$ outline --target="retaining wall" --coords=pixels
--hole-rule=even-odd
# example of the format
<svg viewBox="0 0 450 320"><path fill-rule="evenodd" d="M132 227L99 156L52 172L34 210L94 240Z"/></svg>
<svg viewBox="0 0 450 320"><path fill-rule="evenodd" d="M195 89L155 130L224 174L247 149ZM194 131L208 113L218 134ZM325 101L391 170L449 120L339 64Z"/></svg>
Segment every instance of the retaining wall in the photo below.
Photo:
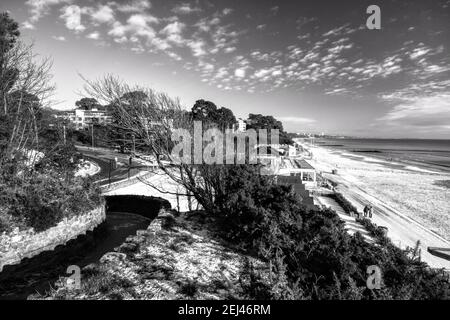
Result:
<svg viewBox="0 0 450 320"><path fill-rule="evenodd" d="M105 221L105 207L103 205L85 214L73 217L69 219L65 218L56 225L40 233L36 233L32 230L20 231L15 231L10 234L4 234L0 235L0 273L4 266L19 264L25 258L30 258L43 252L52 250L57 246L66 244L70 240L76 238L80 235L92 230Z"/></svg>
<svg viewBox="0 0 450 320"><path fill-rule="evenodd" d="M126 179L111 183L112 184L100 186L100 190L104 193L105 193L119 189L129 186L135 183L140 181L140 179L145 179L150 177L155 173L151 172L147 172L133 176L128 179Z"/></svg>

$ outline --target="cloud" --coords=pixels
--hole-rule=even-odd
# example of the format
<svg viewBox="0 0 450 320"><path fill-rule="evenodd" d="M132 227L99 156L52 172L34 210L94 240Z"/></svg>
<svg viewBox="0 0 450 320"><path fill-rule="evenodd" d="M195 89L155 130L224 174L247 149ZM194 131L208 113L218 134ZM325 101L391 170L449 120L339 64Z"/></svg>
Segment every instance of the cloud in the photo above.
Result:
<svg viewBox="0 0 450 320"><path fill-rule="evenodd" d="M141 28L147 27L147 25L152 23L156 24L159 23L159 19L156 17L150 14L135 14L131 16L130 16L128 20L127 19L128 24L136 27Z"/></svg>
<svg viewBox="0 0 450 320"><path fill-rule="evenodd" d="M177 14L190 14L195 12L199 12L202 10L198 7L195 7L193 6L189 3L181 3L173 8L172 11L173 12Z"/></svg>
<svg viewBox="0 0 450 320"><path fill-rule="evenodd" d="M182 45L185 43L185 39L183 38L181 34L185 27L185 24L178 21L176 21L169 24L163 28L160 32L162 34L166 35L168 41L172 42L178 45Z"/></svg>
<svg viewBox="0 0 450 320"><path fill-rule="evenodd" d="M382 117L376 120L400 126L415 127L434 128L438 130L448 128L450 133L450 92L441 94L441 93L434 94L427 96L420 96L404 101L397 105L390 111Z"/></svg>
<svg viewBox="0 0 450 320"><path fill-rule="evenodd" d="M29 11L31 15L28 20L24 22L23 27L27 29L34 29L34 24L41 18L49 13L51 7L56 5L65 3L65 4L73 2L71 0L28 0L25 4L30 7Z"/></svg>
<svg viewBox="0 0 450 320"><path fill-rule="evenodd" d="M100 39L100 33L96 31L94 32L93 32L87 35L86 37L89 39L96 40Z"/></svg>
<svg viewBox="0 0 450 320"><path fill-rule="evenodd" d="M151 2L146 0L137 0L122 4L124 3L117 4L119 3L115 3L118 11L126 13L141 13L145 10L151 8Z"/></svg>
<svg viewBox="0 0 450 320"><path fill-rule="evenodd" d="M353 29L349 27L349 24L345 24L345 25L332 29L322 35L323 37L338 36L336 35L346 34L350 34L356 31L356 29Z"/></svg>
<svg viewBox="0 0 450 320"><path fill-rule="evenodd" d="M150 24L155 24L159 23L159 19L149 14L133 14L127 19L126 24L122 24L120 21L116 21L112 24L112 28L108 31L108 35L114 36L114 42L122 43L127 41L127 36L130 36L130 38L137 39L137 37L141 37L146 38L149 42L151 44L157 48L162 50L166 49L170 47L167 43L156 37L156 33Z"/></svg>
<svg viewBox="0 0 450 320"><path fill-rule="evenodd" d="M177 54L173 52L167 51L167 55L171 58L177 61L181 61L182 60L181 56L180 56Z"/></svg>
<svg viewBox="0 0 450 320"><path fill-rule="evenodd" d="M101 23L105 23L109 22L114 21L114 12L112 8L107 5L100 5L97 10L93 11L91 14L91 18L96 22Z"/></svg>
<svg viewBox="0 0 450 320"><path fill-rule="evenodd" d="M65 24L67 28L76 32L76 33L81 32L83 32L86 28L81 23L81 9L79 6L75 5L69 5L60 10L64 13L60 16L64 21L65 19Z"/></svg>
<svg viewBox="0 0 450 320"><path fill-rule="evenodd" d="M27 21L26 21L22 23L22 28L31 30L35 29L35 26L29 22Z"/></svg>
<svg viewBox="0 0 450 320"><path fill-rule="evenodd" d="M302 117L277 117L277 119L283 122L299 123L306 124L314 123L317 121L314 119Z"/></svg>
<svg viewBox="0 0 450 320"><path fill-rule="evenodd" d="M192 50L194 56L199 57L197 56L202 56L206 54L206 52L204 48L206 44L203 40L199 39L195 39L197 40L188 40L186 43L188 47Z"/></svg>
<svg viewBox="0 0 450 320"><path fill-rule="evenodd" d="M227 47L227 49L226 47L224 51L227 53L230 53L236 51L236 47Z"/></svg>
<svg viewBox="0 0 450 320"><path fill-rule="evenodd" d="M63 36L52 36L53 39L57 41L66 41L66 38Z"/></svg>
<svg viewBox="0 0 450 320"><path fill-rule="evenodd" d="M233 9L229 8L225 8L222 10L222 14L224 15L228 15L233 12Z"/></svg>
<svg viewBox="0 0 450 320"><path fill-rule="evenodd" d="M421 47L419 48L415 48L411 54L410 53L410 58L413 60L415 60L425 55L432 50L430 49L425 47Z"/></svg>
<svg viewBox="0 0 450 320"><path fill-rule="evenodd" d="M235 73L234 73L237 78L244 78L246 74L246 72L245 68L239 68L235 70Z"/></svg>

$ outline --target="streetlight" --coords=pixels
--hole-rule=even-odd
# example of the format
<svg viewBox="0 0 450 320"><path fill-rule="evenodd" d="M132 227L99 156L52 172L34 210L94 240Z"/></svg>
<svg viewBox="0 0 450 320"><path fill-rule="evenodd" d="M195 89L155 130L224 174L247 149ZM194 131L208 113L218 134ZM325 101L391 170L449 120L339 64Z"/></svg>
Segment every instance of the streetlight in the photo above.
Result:
<svg viewBox="0 0 450 320"><path fill-rule="evenodd" d="M94 124L91 124L91 134L92 148L94 148Z"/></svg>

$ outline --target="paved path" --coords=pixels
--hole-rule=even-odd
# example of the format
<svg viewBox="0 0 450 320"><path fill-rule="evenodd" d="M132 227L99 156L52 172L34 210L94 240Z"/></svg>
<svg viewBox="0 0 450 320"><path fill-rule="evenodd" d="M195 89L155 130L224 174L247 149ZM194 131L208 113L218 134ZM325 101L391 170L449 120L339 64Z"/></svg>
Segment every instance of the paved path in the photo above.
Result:
<svg viewBox="0 0 450 320"><path fill-rule="evenodd" d="M329 197L325 196L316 197L320 203L324 206L333 210L337 213L340 219L344 221L346 230L351 236L357 232L361 232L359 233L364 237L367 242L372 243L374 242L369 233L360 223L356 221L356 218L347 215L340 205L333 199Z"/></svg>
<svg viewBox="0 0 450 320"><path fill-rule="evenodd" d="M433 268L445 268L450 270L450 261L435 256L427 252L427 247L442 247L446 248L450 247L450 243L446 240L412 219L407 217L398 211L388 205L374 195L369 194L357 185L349 181L338 175L323 173L324 177L335 182L339 183L338 190L348 200L361 212L366 204L370 203L373 207L373 217L372 221L379 226L384 226L388 228L388 237L392 240L394 244L401 248L411 247L415 247L418 240L420 241L421 256L422 260L426 262Z"/></svg>

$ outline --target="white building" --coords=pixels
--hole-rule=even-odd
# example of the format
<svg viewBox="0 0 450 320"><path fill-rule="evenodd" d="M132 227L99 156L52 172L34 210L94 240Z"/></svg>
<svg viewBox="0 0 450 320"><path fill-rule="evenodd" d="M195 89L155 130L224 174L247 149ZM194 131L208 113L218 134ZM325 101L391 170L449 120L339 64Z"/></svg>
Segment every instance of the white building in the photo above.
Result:
<svg viewBox="0 0 450 320"><path fill-rule="evenodd" d="M288 156L291 157L296 157L297 155L297 148L295 146L289 145L288 148Z"/></svg>
<svg viewBox="0 0 450 320"><path fill-rule="evenodd" d="M112 118L107 111L103 110L99 110L98 108L93 108L89 110L81 109L82 108L72 111L68 112L64 115L59 117L68 120L74 125L77 130L83 129L94 123L96 123L104 125L112 123Z"/></svg>
<svg viewBox="0 0 450 320"><path fill-rule="evenodd" d="M241 132L246 132L247 125L246 121L241 118L238 118L237 121L237 126L236 131Z"/></svg>

